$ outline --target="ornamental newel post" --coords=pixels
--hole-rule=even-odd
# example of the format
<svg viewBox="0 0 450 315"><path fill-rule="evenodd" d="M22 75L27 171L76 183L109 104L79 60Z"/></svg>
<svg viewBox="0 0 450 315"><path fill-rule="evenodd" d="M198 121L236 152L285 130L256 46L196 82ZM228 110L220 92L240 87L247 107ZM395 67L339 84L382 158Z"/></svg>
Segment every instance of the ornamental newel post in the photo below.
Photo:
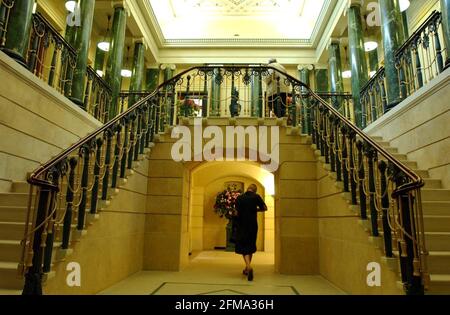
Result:
<svg viewBox="0 0 450 315"><path fill-rule="evenodd" d="M415 272L414 263L415 257L414 242L410 236L413 236L412 230L413 232L414 219L411 215L413 209L409 208L414 205L414 197L409 191L403 192L398 192L399 188L408 183L408 178L399 168L392 163L388 163L388 171L389 177L395 182L395 189L392 196L397 199L397 203L399 216L399 222L401 222L404 232L400 229L400 244L399 249L401 273L405 291L407 295L424 295L424 288L420 274Z"/></svg>

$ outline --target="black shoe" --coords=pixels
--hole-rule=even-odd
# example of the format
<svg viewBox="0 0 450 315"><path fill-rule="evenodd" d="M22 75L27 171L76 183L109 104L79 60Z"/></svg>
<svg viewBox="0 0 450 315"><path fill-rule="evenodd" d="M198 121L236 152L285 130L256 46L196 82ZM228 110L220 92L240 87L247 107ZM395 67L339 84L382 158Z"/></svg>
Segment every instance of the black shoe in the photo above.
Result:
<svg viewBox="0 0 450 315"><path fill-rule="evenodd" d="M243 271L243 275L248 275L248 273L247 269L244 269Z"/></svg>
<svg viewBox="0 0 450 315"><path fill-rule="evenodd" d="M247 277L248 281L253 281L254 276L253 275L253 269L250 269L250 271L248 271L248 275Z"/></svg>

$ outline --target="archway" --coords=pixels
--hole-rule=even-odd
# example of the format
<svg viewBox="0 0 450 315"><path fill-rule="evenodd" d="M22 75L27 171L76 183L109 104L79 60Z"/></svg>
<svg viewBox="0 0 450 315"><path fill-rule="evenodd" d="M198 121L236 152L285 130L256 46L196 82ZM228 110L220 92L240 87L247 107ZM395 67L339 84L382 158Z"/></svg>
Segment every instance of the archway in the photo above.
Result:
<svg viewBox="0 0 450 315"><path fill-rule="evenodd" d="M192 167L190 176L189 199L189 220L188 224L189 242L189 251L192 253L224 247L226 242L226 237L225 228L228 220L219 218L214 212L212 207L216 196L218 192L224 189L224 183L229 182L239 182L243 183L245 188L251 183L255 183L258 187L258 192L265 200L268 207L268 211L259 215L258 220L259 230L257 244L258 251L262 251L274 253L274 175L264 169L256 162L244 161L224 161L222 162L207 162L196 165Z"/></svg>

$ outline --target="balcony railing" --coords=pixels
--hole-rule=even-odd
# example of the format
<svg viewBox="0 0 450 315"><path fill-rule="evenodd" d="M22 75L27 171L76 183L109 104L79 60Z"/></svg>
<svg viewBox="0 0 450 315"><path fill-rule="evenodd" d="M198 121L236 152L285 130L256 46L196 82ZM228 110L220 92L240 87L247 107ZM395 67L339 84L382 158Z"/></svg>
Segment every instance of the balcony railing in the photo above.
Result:
<svg viewBox="0 0 450 315"><path fill-rule="evenodd" d="M365 117L362 118L366 121L366 126L375 121L384 114L387 103L386 85L385 78L385 68L381 67L373 77L369 80L367 84L363 87L361 95L361 106L365 108Z"/></svg>
<svg viewBox="0 0 450 315"><path fill-rule="evenodd" d="M111 97L112 93L111 89L107 83L98 75L94 69L88 66L87 71L87 80L85 96L84 101L84 108L93 116L98 120L104 123L108 122L109 116L109 111L111 103Z"/></svg>
<svg viewBox="0 0 450 315"><path fill-rule="evenodd" d="M29 48L27 56L27 62L29 70L63 95L70 96L74 70L76 66L77 58L77 54L75 50L59 33L40 13L33 14L33 28L31 34Z"/></svg>
<svg viewBox="0 0 450 315"><path fill-rule="evenodd" d="M26 66L32 73L62 94L69 98L72 96L72 87L74 71L76 67L77 59L77 52L45 18L39 13L35 13L32 18L32 29L30 33L28 48L25 58ZM83 108L90 114L103 123L107 122L112 93L108 84L89 66L86 73L85 92L83 102ZM9 13L15 2L12 0L0 0L0 47L5 45L8 32Z"/></svg>
<svg viewBox="0 0 450 315"><path fill-rule="evenodd" d="M28 220L25 229L20 270L26 277L25 294L39 292L42 274L51 270L54 242L62 241L61 249L69 249L71 236L75 229L80 232L85 228L87 220L97 214L101 203L105 204L112 189L117 188L120 182L133 167L133 162L141 159L159 132L185 121L187 117L237 117L266 117L276 112L280 117L279 122L290 121L291 125L297 125L303 121L309 126L307 133L311 136L314 147L343 189L351 198L351 204L359 211L361 219L370 222L372 237L382 236L384 240L384 252L387 257L397 258L401 266L402 281L408 294L422 293L429 280L426 265L426 252L421 203L421 188L424 184L421 178L358 128L335 108L304 84L291 76L267 65L203 65L186 70L163 84L100 128L82 139L33 171L28 178L30 185ZM268 77L275 80L275 85L267 89ZM303 103L309 103L308 107L302 110Z"/></svg>
<svg viewBox="0 0 450 315"><path fill-rule="evenodd" d="M449 56L448 48L444 48L443 32L442 27L442 13L434 11L423 24L422 24L396 52L395 62L399 75L400 94L399 99L403 100L427 84L444 70L445 66L444 62ZM361 104L365 109L366 116L364 117L367 126L385 114L387 107L387 96L385 74L383 66L378 71L361 90Z"/></svg>
<svg viewBox="0 0 450 315"><path fill-rule="evenodd" d="M409 38L396 53L396 66L399 72L400 84L400 98L405 99L419 89L428 83L443 71L445 66L444 62L448 56L448 50L444 46L444 41L442 25L442 13L434 11L429 17Z"/></svg>
<svg viewBox="0 0 450 315"><path fill-rule="evenodd" d="M6 42L6 38L7 34L10 12L13 6L14 6L15 0L0 0L0 47L4 46Z"/></svg>

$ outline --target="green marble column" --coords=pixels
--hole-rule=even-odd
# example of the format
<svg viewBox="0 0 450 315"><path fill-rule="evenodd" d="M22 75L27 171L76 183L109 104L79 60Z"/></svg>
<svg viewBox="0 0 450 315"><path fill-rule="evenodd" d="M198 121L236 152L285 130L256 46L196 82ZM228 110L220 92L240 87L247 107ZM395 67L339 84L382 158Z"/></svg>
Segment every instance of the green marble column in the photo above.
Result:
<svg viewBox="0 0 450 315"><path fill-rule="evenodd" d="M442 15L442 24L446 49L446 57L447 55L446 67L450 67L450 0L440 0L441 9Z"/></svg>
<svg viewBox="0 0 450 315"><path fill-rule="evenodd" d="M361 6L358 4L352 4L348 10L348 14L349 50L351 64L352 66L352 76L351 80L352 84L352 90L355 118L355 122L358 127L363 128L365 127L365 118L364 107L362 107L360 97L360 92L362 88L368 81L367 65L364 46L364 39L361 15Z"/></svg>
<svg viewBox="0 0 450 315"><path fill-rule="evenodd" d="M163 109L163 113L162 117L164 117L164 120L165 124L169 124L169 125L173 123L173 118L175 114L175 103L177 98L175 92L175 85L174 85L172 90L167 90L168 93L172 93L172 94L171 98L167 101L165 105L165 109ZM168 64L163 66L163 70L164 82L166 82L174 77L175 71L175 66L173 65Z"/></svg>
<svg viewBox="0 0 450 315"><path fill-rule="evenodd" d="M340 46L338 42L332 42L329 47L328 52L329 50L329 75L330 91L333 93L344 93L344 85L342 75L342 64L341 57ZM332 104L336 109L340 108L341 99L333 98L332 100Z"/></svg>
<svg viewBox="0 0 450 315"><path fill-rule="evenodd" d="M130 92L141 92L143 89L144 74L145 60L145 48L142 42L135 43L134 54L132 74L130 85ZM128 106L135 104L139 99L139 97L131 96L129 102Z"/></svg>
<svg viewBox="0 0 450 315"><path fill-rule="evenodd" d="M159 82L160 70L156 68L146 69L146 91L150 93L154 91L159 85Z"/></svg>
<svg viewBox="0 0 450 315"><path fill-rule="evenodd" d="M96 53L94 65L94 70L97 71L102 71L104 76L105 59L106 59L108 53L97 47L96 49Z"/></svg>
<svg viewBox="0 0 450 315"><path fill-rule="evenodd" d="M402 19L402 14L400 11L399 0L380 0L381 28L384 47L386 84L387 96L387 105L384 112L386 112L401 102L400 93L399 73L395 65L395 54L398 49L405 41L404 34L405 36L404 25Z"/></svg>
<svg viewBox="0 0 450 315"><path fill-rule="evenodd" d="M252 76L251 87L251 117L262 117L263 107L263 100L262 81L261 76L260 74L255 72L256 73Z"/></svg>
<svg viewBox="0 0 450 315"><path fill-rule="evenodd" d="M315 83L316 91L319 92L329 92L329 85L328 70L326 69L317 69L315 72L315 78L316 82Z"/></svg>
<svg viewBox="0 0 450 315"><path fill-rule="evenodd" d="M171 66L170 65L166 65L165 69L164 70L164 82L165 82L169 80L174 77L174 72L175 70L171 68Z"/></svg>
<svg viewBox="0 0 450 315"><path fill-rule="evenodd" d="M113 21L111 41L106 72L106 80L110 86L112 91L112 98L111 107L109 111L109 117L110 119L114 117L118 114L118 108L119 94L121 90L121 81L122 83L121 73L123 61L126 27L126 13L123 6L117 6L115 9Z"/></svg>
<svg viewBox="0 0 450 315"><path fill-rule="evenodd" d="M65 36L65 40L73 47L75 46L76 32L77 27L73 26L66 25Z"/></svg>
<svg viewBox="0 0 450 315"><path fill-rule="evenodd" d="M373 51L368 52L369 62L369 70L370 72L374 72L378 71L379 66L378 53L377 49L371 50Z"/></svg>
<svg viewBox="0 0 450 315"><path fill-rule="evenodd" d="M72 101L81 107L84 107L84 102L86 75L88 58L94 14L95 0L80 0L79 4L80 8L80 14L81 26L77 28L74 47L77 52L77 62L73 77L72 88L72 94L70 98Z"/></svg>
<svg viewBox="0 0 450 315"><path fill-rule="evenodd" d="M5 53L27 68L26 62L26 58L32 26L32 19L34 0L22 0L18 1L16 0L13 7L10 12L9 21L7 25L6 41L4 46L0 49Z"/></svg>
<svg viewBox="0 0 450 315"><path fill-rule="evenodd" d="M219 117L220 115L220 91L221 87L219 82L221 74L220 75L219 69L216 68L212 77L211 88L210 107L211 105L210 112L210 116L213 117Z"/></svg>
<svg viewBox="0 0 450 315"><path fill-rule="evenodd" d="M404 34L404 38L405 40L409 38L409 26L407 12L405 11L401 13L402 17L402 21Z"/></svg>

